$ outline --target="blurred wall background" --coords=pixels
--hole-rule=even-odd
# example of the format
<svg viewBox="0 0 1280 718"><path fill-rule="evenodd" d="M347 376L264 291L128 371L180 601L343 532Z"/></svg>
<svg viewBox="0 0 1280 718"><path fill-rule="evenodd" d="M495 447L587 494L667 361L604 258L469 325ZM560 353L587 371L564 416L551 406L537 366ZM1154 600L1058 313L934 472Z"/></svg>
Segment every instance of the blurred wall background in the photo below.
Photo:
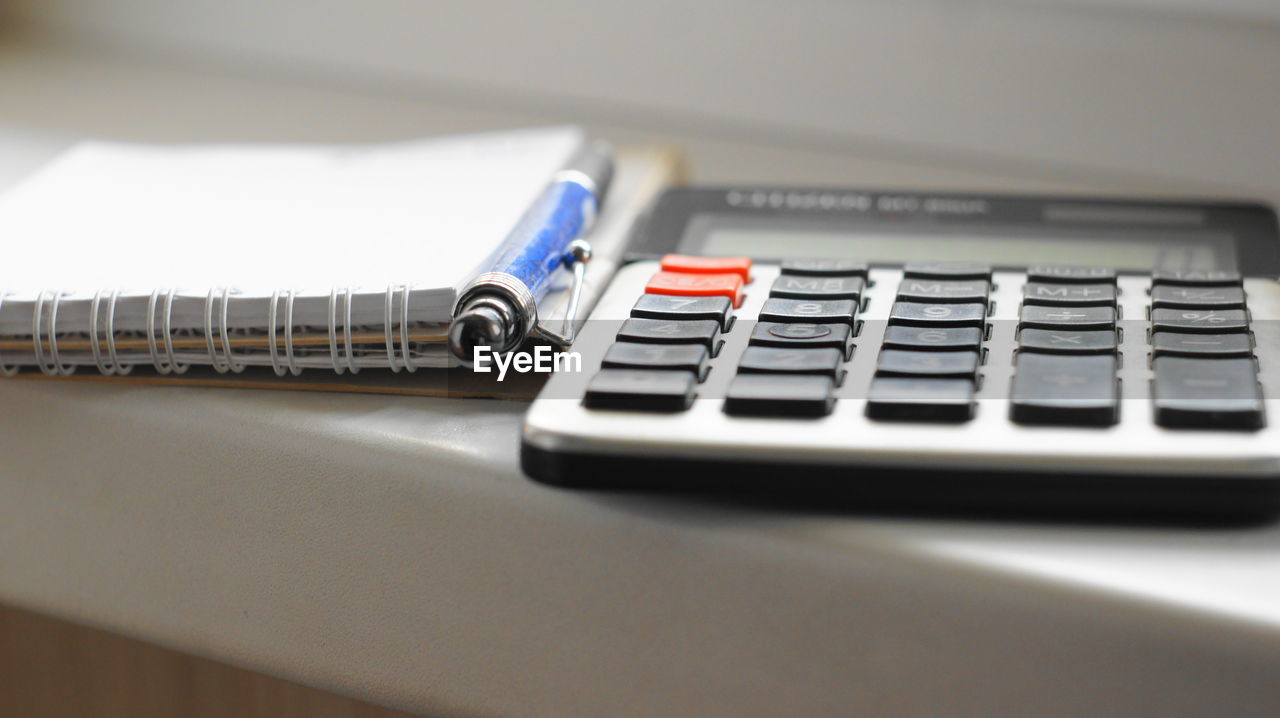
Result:
<svg viewBox="0 0 1280 718"><path fill-rule="evenodd" d="M278 82L317 90L394 98L406 107L405 119L425 116L427 107L473 110L479 125L578 120L626 140L678 140L689 144L700 180L776 179L780 181L876 183L878 167L888 184L912 183L909 168L920 167L921 183L983 186L989 177L1010 188L1092 187L1102 191L1245 195L1280 201L1280 5L1269 0L906 0L736 0L676 1L564 0L560 2L378 0L19 0L8 7L9 34L42 46L72 48L147 66L177 67L255 82ZM389 118L361 120L355 111L347 135L413 133ZM463 129L459 121L418 123L425 128ZM317 134L299 126L302 139Z"/></svg>

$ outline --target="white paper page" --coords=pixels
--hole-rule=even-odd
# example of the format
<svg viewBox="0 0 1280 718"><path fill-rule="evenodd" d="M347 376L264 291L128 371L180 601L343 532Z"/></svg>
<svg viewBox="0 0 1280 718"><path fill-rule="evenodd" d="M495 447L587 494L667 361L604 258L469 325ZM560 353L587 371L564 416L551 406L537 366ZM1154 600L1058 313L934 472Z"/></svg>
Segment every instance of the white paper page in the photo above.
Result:
<svg viewBox="0 0 1280 718"><path fill-rule="evenodd" d="M291 288L327 291L333 286L381 292L389 285L409 284L417 290L438 289L448 293L460 287L503 239L551 177L581 145L584 136L578 128L563 127L359 146L206 145L133 145L93 142L79 145L0 198L0 239L4 244L0 288L19 299L45 289L84 293L106 288L146 292L158 287L177 287L196 292L227 285L250 295Z"/></svg>

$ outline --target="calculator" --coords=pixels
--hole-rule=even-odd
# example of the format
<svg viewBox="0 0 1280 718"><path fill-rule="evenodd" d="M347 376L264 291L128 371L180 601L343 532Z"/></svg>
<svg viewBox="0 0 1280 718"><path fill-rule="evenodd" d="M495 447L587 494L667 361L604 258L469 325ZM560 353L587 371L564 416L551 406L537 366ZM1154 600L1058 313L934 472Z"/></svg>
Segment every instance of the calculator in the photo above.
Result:
<svg viewBox="0 0 1280 718"><path fill-rule="evenodd" d="M1274 211L1260 204L775 188L675 188L661 196L631 240L629 253L570 347L582 365L553 375L527 413L522 442L522 467L536 480L564 486L710 490L833 491L872 503L1212 511L1273 510L1280 495L1280 241Z"/></svg>

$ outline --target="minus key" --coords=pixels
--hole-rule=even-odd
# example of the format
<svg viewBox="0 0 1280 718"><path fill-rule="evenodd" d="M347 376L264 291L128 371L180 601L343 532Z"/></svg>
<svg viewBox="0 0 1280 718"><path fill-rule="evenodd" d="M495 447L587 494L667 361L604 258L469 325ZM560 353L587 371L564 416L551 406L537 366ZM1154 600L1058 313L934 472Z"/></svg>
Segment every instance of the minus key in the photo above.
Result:
<svg viewBox="0 0 1280 718"><path fill-rule="evenodd" d="M1203 334L1172 332L1155 332L1152 336L1152 348L1155 356L1195 356L1207 358L1222 357L1244 357L1251 356L1253 351L1253 343L1250 335L1246 333L1224 334Z"/></svg>

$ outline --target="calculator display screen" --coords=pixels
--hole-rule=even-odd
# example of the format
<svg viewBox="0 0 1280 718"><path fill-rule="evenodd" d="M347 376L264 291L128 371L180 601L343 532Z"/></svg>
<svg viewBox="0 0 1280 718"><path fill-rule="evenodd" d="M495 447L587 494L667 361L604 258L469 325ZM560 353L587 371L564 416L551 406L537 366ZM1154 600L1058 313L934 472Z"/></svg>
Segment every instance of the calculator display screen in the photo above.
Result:
<svg viewBox="0 0 1280 718"><path fill-rule="evenodd" d="M1150 230L1130 229L1122 232L1092 229L1087 233L1037 224L1023 226L1004 224L997 227L913 226L901 223L865 223L857 227L824 225L787 218L758 217L745 220L741 217L704 213L692 217L681 245L707 256L748 256L760 259L791 258L853 258L876 263L901 263L915 261L976 261L1005 266L1024 266L1038 264L1094 264L1139 271L1154 269L1187 270L1237 269L1236 243L1229 232L1187 228Z"/></svg>

